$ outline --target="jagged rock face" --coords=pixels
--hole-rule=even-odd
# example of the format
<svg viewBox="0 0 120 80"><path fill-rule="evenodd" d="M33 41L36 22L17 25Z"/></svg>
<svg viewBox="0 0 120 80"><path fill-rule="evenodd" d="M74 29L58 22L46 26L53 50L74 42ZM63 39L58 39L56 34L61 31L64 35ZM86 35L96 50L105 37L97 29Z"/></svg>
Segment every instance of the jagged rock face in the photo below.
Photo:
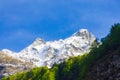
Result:
<svg viewBox="0 0 120 80"><path fill-rule="evenodd" d="M10 53L11 56L16 58L22 61L27 62L33 63L36 66L48 66L49 68L53 66L53 64L58 63L56 64L63 62L63 61L68 59L72 56L76 56L81 55L89 51L89 49L92 43L95 39L95 38L89 31L85 29L81 29L81 30L75 33L70 37L63 40L61 39L57 41L50 41L46 42L39 38L38 38L29 46L18 53L15 53L8 50L3 50L3 52L7 52L8 55Z"/></svg>
<svg viewBox="0 0 120 80"><path fill-rule="evenodd" d="M29 70L34 67L33 64L27 62L23 62L18 59L16 59L4 53L0 52L0 79L5 76L8 76L16 73L21 72L28 70Z"/></svg>

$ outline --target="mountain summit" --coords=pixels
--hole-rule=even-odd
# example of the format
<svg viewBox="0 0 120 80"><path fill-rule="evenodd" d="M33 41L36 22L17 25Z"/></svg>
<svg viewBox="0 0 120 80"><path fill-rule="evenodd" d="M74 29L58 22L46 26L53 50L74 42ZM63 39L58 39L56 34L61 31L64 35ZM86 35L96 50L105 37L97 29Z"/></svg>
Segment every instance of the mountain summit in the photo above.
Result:
<svg viewBox="0 0 120 80"><path fill-rule="evenodd" d="M62 62L68 59L73 56L76 56L81 55L87 52L89 52L91 45L95 39L94 35L90 33L87 29L82 29L80 30L72 35L72 36L67 38L63 40L61 39L57 41L50 41L46 42L40 38L38 38L30 45L24 49L17 53L15 53L11 51L7 50L8 51L4 50L1 52L5 53L7 52L8 56L10 51L11 56L24 62L28 62L32 63L36 66L46 66L50 68L55 64L61 63Z"/></svg>
<svg viewBox="0 0 120 80"><path fill-rule="evenodd" d="M45 43L43 39L42 41L42 39L38 37L39 38L35 38L37 39L33 42L33 45L40 45Z"/></svg>
<svg viewBox="0 0 120 80"><path fill-rule="evenodd" d="M109 34L104 38L101 41L101 43L97 42L92 34L88 31L84 29L81 30L75 33L70 37L64 40L60 40L51 42L47 42L44 44L40 44L42 45L46 45L40 48L42 49L38 51L39 52L34 55L37 55L44 56L44 58L39 58L42 60L37 62L43 63L42 66L46 66L51 67L53 68L49 69L46 67L38 67L28 71L28 72L21 73L7 77L6 77L1 80L30 80L28 79L33 80L120 80L120 36L119 38L120 32L120 24L118 23L113 25L112 26L112 27ZM40 49L39 47L40 45L35 46L31 46L34 44L32 44L30 45L28 51L30 51L29 49L33 48L37 48L34 50ZM56 63L60 63L60 64L52 66L52 65ZM28 53L28 55L32 55L32 53ZM27 58L28 61L31 58ZM6 60L2 59L0 59L4 61ZM25 54L21 53L19 54L23 54L23 55ZM87 52L87 54L84 53ZM73 57L76 56L78 56L77 57ZM76 55L81 55L79 56Z"/></svg>
<svg viewBox="0 0 120 80"><path fill-rule="evenodd" d="M73 36L81 36L81 37L90 33L89 32L87 29L80 29L79 31L73 34Z"/></svg>

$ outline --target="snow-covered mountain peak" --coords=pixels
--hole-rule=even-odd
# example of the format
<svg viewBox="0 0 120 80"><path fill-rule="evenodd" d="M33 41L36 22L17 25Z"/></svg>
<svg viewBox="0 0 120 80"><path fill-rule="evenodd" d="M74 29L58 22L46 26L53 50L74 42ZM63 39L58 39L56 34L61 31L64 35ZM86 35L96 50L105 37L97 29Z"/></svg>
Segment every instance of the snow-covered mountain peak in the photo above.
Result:
<svg viewBox="0 0 120 80"><path fill-rule="evenodd" d="M44 44L46 42L44 40L38 37L37 39L36 37L36 39L33 43L34 46Z"/></svg>
<svg viewBox="0 0 120 80"><path fill-rule="evenodd" d="M17 53L7 49L2 49L4 50L0 51L0 53L4 53L4 54L9 56L10 57L16 58L17 57Z"/></svg>
<svg viewBox="0 0 120 80"><path fill-rule="evenodd" d="M80 29L80 30L72 35L74 37L80 37L84 40L90 41L94 41L92 40L95 39L94 35L91 33L86 29Z"/></svg>
<svg viewBox="0 0 120 80"><path fill-rule="evenodd" d="M6 54L11 55L11 56L14 55L15 52L12 51L7 49L2 49L4 50L0 51Z"/></svg>
<svg viewBox="0 0 120 80"><path fill-rule="evenodd" d="M81 36L80 37L87 35L89 35L90 34L88 30L86 29L80 29L79 31L73 34L73 36L79 36L77 37Z"/></svg>
<svg viewBox="0 0 120 80"><path fill-rule="evenodd" d="M21 60L26 62L30 62L37 66L45 66L52 67L56 62L57 64L62 62L67 59L68 59L73 56L76 56L81 55L89 51L92 43L95 39L94 35L90 33L87 29L82 29L80 30L72 35L72 36L67 38L63 40L61 39L57 41L50 41L46 42L40 38L38 38L30 45L17 54L17 58Z"/></svg>

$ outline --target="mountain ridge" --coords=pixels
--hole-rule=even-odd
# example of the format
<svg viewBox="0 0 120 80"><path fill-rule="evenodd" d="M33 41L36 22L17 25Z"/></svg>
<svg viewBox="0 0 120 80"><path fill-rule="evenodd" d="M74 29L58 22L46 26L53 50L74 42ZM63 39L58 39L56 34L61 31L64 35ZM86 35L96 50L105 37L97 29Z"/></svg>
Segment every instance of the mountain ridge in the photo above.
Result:
<svg viewBox="0 0 120 80"><path fill-rule="evenodd" d="M55 63L59 63L62 62L66 59L67 59L71 56L75 56L82 55L84 53L89 51L89 48L92 43L95 39L95 38L92 33L91 33L86 29L80 29L79 31L75 33L71 36L63 40L61 39L57 41L49 41L45 42L45 41L38 37L33 43L19 52L18 53L14 52L11 51L7 49L3 49L2 52L11 56L25 62L31 62L37 66L44 66L53 67L51 66Z"/></svg>
<svg viewBox="0 0 120 80"><path fill-rule="evenodd" d="M29 71L22 73L17 74L12 76L3 78L2 80L29 80L27 79L32 80L119 80L120 78L120 44L120 36L119 38L120 32L120 23L113 25L110 31L110 32L105 38L101 39L102 44L97 43L97 40L94 41L91 47L91 49L89 53L88 54L80 55L76 57L71 57L69 60L65 61L62 63L55 65L51 68L43 67L35 68Z"/></svg>
<svg viewBox="0 0 120 80"><path fill-rule="evenodd" d="M35 67L40 67L47 66L49 68L56 64L59 64L67 60L71 57L75 57L79 55L84 55L82 54L86 53L90 51L90 48L95 39L94 35L91 33L86 29L82 29L75 33L71 36L65 39L61 39L53 41L49 41L45 42L43 39L39 38L39 37L35 39L35 41L27 47L22 50L19 52L14 52L7 49L2 49L4 50L0 51L3 55L4 54L9 57L10 60L12 60L12 62L4 63L1 65L0 66L3 67L8 67L1 70L3 71L0 71L0 75L1 77L6 76L8 76L16 73L20 71L21 69L21 72L25 70L26 71L31 69ZM14 70L13 71L12 73L9 71L8 70L10 67L13 68L19 67L19 63L20 64L20 69ZM18 63L13 64L13 63L18 60ZM7 57L5 59L7 62ZM14 65L12 66L8 66L9 65ZM23 67L21 67L22 66L23 64ZM5 66L6 64L7 66ZM5 70L5 74L4 72ZM2 63L2 60L1 61ZM15 66L17 67L14 67Z"/></svg>

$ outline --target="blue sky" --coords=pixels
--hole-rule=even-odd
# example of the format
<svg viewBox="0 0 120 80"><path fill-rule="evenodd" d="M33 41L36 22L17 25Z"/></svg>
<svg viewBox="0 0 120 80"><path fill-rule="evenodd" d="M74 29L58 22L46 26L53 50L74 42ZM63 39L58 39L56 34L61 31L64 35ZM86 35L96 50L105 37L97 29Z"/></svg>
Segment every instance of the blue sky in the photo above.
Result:
<svg viewBox="0 0 120 80"><path fill-rule="evenodd" d="M0 46L0 50L4 48L7 48L14 51L19 51L24 48L30 44L34 41L36 37L40 37L44 39L46 41L53 40L57 40L61 38L63 39L68 37L72 35L75 32L82 28L86 28L87 29L95 35L96 37L101 38L105 36L109 33L110 27L115 23L120 22L120 0L0 0Z"/></svg>

